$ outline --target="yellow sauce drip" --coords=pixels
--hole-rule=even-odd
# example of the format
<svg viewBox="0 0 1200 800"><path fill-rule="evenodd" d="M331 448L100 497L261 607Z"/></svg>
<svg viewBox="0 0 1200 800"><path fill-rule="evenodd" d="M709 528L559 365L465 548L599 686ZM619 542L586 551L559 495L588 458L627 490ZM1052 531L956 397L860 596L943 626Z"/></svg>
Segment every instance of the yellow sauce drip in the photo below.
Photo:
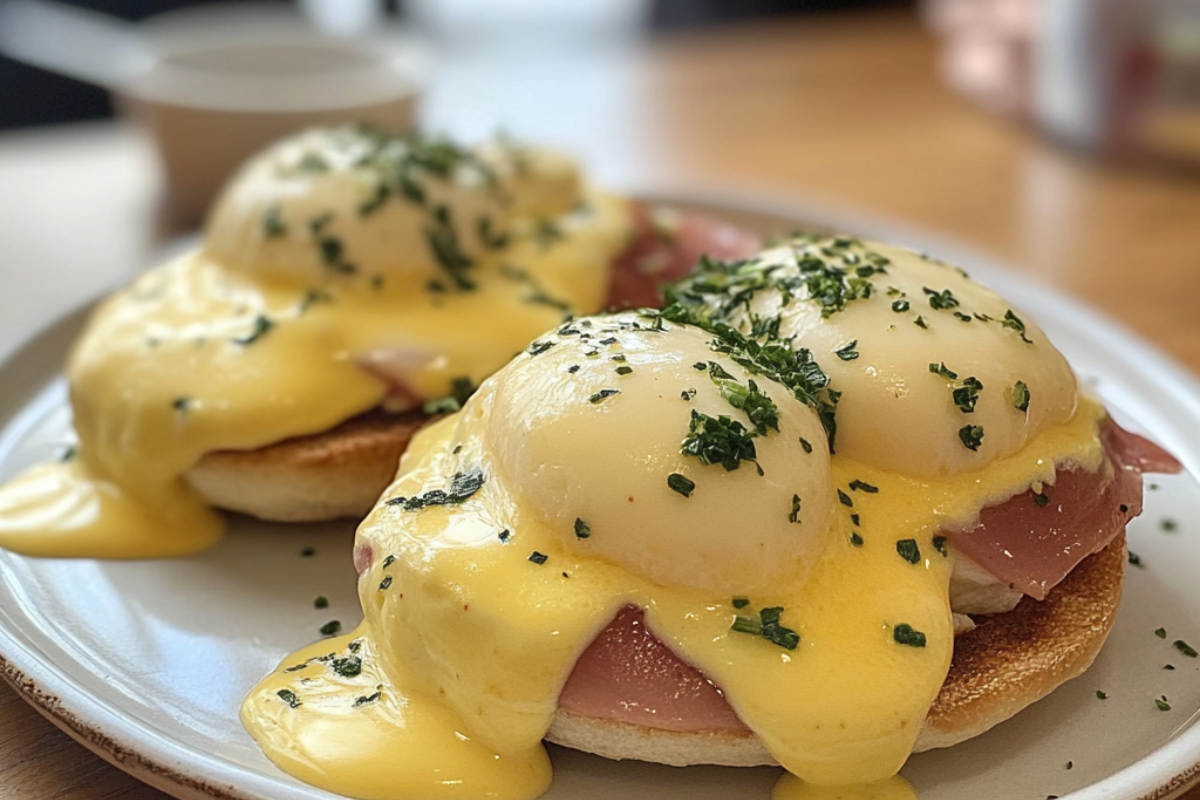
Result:
<svg viewBox="0 0 1200 800"><path fill-rule="evenodd" d="M791 774L785 774L777 783L772 792L772 800L917 800L917 796L908 782L898 775L873 783L838 786L818 786L805 783Z"/></svg>

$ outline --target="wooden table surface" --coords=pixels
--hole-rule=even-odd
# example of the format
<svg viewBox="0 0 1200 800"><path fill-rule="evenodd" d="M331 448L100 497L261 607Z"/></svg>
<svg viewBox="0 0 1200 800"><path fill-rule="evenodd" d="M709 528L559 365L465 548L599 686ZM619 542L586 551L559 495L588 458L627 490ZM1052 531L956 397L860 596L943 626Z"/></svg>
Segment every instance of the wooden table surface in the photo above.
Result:
<svg viewBox="0 0 1200 800"><path fill-rule="evenodd" d="M950 95L936 80L936 48L910 16L890 13L788 21L701 32L580 55L550 67L462 54L448 59L431 86L424 113L432 128L477 137L497 126L577 151L603 181L632 189L698 185L750 194L807 198L894 218L963 240L1103 310L1200 373L1200 180L1104 167L1062 152L1014 125L990 117ZM29 331L143 265L150 251L156 173L144 142L123 125L94 125L0 136L0 356ZM26 800L166 797L96 758L43 720L9 689L0 685L0 799Z"/></svg>

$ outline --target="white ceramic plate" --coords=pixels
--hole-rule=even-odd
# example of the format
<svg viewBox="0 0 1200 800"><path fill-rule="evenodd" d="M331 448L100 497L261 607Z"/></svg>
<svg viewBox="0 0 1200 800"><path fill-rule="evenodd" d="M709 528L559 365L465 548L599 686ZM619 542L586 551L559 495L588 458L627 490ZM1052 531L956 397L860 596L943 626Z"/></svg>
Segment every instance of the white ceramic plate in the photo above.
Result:
<svg viewBox="0 0 1200 800"><path fill-rule="evenodd" d="M181 798L235 797L280 800L333 797L280 773L258 750L237 721L242 696L287 653L319 637L318 628L333 618L349 629L360 619L350 555L353 524L282 526L236 518L225 543L200 557L169 561L36 560L0 552L0 663L4 676L46 715L87 746L143 780ZM914 756L903 771L923 800L958 800L965 797L1026 800L1069 795L1077 800L1128 800L1171 797L1200 773L1200 660L1183 657L1170 643L1180 637L1200 647L1200 519L1200 488L1187 476L1152 477L1144 515L1130 526L1129 541L1145 568L1131 568L1121 615L1103 653L1087 674L991 732L950 750ZM1195 475L1200 464L1200 383L1113 323L1070 300L1000 269L961 247L855 217L838 220L805 208L779 215L740 205L691 204L766 232L789 231L802 225L838 228L919 247L963 266L1035 317L1120 421L1167 446ZM0 481L62 450L72 440L60 364L86 313L82 310L54 324L0 366ZM555 782L546 800L768 798L778 769L672 768L607 760L554 748ZM1159 711L1154 700L1165 695L1172 709ZM1164 518L1178 521L1175 533L1162 530ZM329 608L314 609L317 595L329 597ZM1153 634L1161 626L1169 632L1164 641Z"/></svg>

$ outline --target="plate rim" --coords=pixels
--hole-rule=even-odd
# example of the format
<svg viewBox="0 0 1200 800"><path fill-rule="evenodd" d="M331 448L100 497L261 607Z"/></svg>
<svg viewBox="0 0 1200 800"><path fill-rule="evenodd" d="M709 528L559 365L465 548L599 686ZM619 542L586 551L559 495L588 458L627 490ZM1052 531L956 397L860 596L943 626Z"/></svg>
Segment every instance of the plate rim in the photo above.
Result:
<svg viewBox="0 0 1200 800"><path fill-rule="evenodd" d="M801 220L799 226L845 231L938 254L952 263L969 265L974 275L1003 295L1014 290L1040 293L1091 328L1101 343L1136 355L1142 372L1153 373L1160 388L1186 408L1200 431L1200 381L1189 369L1136 332L1087 303L1012 267L1007 262L955 237L889 217L810 198L760 192L749 194L698 184L679 184L628 195L650 203L701 210L711 214ZM0 608L0 677L40 714L81 745L134 778L182 800L268 800L280 787L277 779L161 735L148 724L123 715L71 681L53 662L41 657L33 643L23 643L7 626ZM1177 797L1200 782L1200 722L1195 722L1160 748L1125 768L1061 798L1065 800L1162 800ZM0 368L26 373L46 372L35 354L66 329L78 329L104 294L60 312L35 331L15 342L0 362ZM20 390L0 404L21 410L42 384L31 388L23 381ZM293 797L327 798L340 796L313 787L288 785ZM1183 459L1186 470L1200 476L1200 462ZM216 782L203 768L219 766L223 778ZM125 745L120 738L135 741L137 746Z"/></svg>

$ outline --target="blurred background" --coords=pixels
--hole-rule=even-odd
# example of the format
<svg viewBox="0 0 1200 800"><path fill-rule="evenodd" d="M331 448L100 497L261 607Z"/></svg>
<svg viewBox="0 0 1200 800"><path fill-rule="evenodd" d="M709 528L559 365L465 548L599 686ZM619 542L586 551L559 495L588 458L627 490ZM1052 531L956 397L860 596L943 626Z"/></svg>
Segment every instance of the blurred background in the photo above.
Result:
<svg viewBox="0 0 1200 800"><path fill-rule="evenodd" d="M500 131L573 152L595 180L627 192L715 195L735 202L804 203L850 220L879 217L923 227L977 246L1101 306L1200 368L1200 328L1182 333L1170 321L1195 315L1175 286L1195 286L1200 224L1200 0L299 0L273 3L182 0L0 0L0 287L24 292L22 302L0 303L0 350L45 318L146 266L165 240L198 228L212 194L240 160L269 140L316 121L367 118L394 127L415 126L469 141Z"/></svg>

